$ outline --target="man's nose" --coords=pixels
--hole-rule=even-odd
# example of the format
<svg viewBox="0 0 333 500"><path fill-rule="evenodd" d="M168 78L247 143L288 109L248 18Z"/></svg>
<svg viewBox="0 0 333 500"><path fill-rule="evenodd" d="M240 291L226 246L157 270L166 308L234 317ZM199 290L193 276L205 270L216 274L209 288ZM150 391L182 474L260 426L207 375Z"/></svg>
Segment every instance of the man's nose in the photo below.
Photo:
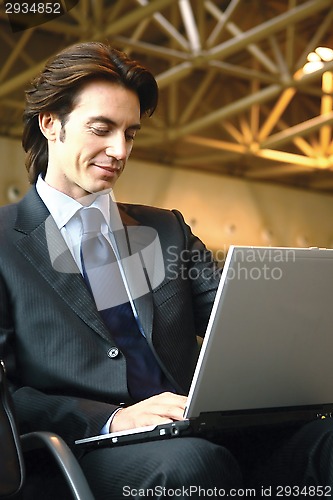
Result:
<svg viewBox="0 0 333 500"><path fill-rule="evenodd" d="M107 156L112 156L119 160L123 160L126 159L127 155L127 145L125 137L121 134L116 134L118 135L113 136L112 139L105 149Z"/></svg>

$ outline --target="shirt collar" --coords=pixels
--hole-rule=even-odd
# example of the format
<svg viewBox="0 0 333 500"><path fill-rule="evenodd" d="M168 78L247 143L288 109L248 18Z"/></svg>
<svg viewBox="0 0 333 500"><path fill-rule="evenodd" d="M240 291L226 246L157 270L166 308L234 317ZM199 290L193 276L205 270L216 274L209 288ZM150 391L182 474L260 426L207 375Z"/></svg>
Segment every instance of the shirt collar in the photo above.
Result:
<svg viewBox="0 0 333 500"><path fill-rule="evenodd" d="M36 185L36 189L39 195L54 219L59 229L65 226L74 215L85 205L65 194L57 190L45 182L39 174ZM109 192L108 194L102 194L93 199L92 203L89 206L98 208L102 213L107 223L109 224L111 203L113 200Z"/></svg>

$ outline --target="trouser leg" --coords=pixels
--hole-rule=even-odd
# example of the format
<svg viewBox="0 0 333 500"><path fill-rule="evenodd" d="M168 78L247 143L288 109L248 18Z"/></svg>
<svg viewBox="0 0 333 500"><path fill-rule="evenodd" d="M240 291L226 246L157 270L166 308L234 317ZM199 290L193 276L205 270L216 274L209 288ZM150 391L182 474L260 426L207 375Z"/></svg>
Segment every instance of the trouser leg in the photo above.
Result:
<svg viewBox="0 0 333 500"><path fill-rule="evenodd" d="M114 448L107 448L95 450L89 453L81 460L81 464L97 500L149 497L150 498L170 498L174 492L175 498L199 498L216 493L240 488L242 484L242 479L239 467L233 456L223 447L198 438L183 438L130 445Z"/></svg>
<svg viewBox="0 0 333 500"><path fill-rule="evenodd" d="M256 497L285 498L333 498L333 419L315 421L297 428L273 431L261 431L254 433L243 441L243 445L247 448L248 452L245 457L239 448L232 451L239 460L245 476L245 485L256 488Z"/></svg>

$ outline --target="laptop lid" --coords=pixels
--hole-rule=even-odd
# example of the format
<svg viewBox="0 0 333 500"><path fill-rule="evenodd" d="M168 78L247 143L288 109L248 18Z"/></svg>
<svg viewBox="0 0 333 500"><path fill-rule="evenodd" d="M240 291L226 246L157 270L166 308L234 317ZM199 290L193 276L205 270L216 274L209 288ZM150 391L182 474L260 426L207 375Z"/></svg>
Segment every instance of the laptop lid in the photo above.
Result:
<svg viewBox="0 0 333 500"><path fill-rule="evenodd" d="M333 250L313 248L306 249L290 248L231 246L228 253L189 394L185 417L190 418L198 417L202 412L229 412L323 405L333 403L332 355L333 345Z"/></svg>

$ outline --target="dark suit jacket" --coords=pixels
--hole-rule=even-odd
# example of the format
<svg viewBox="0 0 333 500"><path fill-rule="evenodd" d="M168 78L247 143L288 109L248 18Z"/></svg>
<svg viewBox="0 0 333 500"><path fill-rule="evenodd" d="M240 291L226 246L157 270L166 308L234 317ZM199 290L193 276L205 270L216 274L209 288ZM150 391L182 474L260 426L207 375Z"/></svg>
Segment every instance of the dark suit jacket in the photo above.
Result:
<svg viewBox="0 0 333 500"><path fill-rule="evenodd" d="M91 296L56 226L46 236L45 221L52 222L48 211L33 187L21 202L0 208L0 356L5 360L22 431L49 430L59 433L71 445L75 439L98 433L115 407L122 403L131 403L126 384L126 361L121 353L115 357L109 357L110 349L115 345L111 334L102 321ZM199 239L192 234L179 212L134 205L118 205L125 229L141 224L157 230L164 258L165 278L158 286L136 302L139 314L147 339L167 376L179 393L187 393L197 358L198 350L196 336L204 334L220 276L210 254ZM50 261L50 248L58 249L67 266L62 273Z"/></svg>

